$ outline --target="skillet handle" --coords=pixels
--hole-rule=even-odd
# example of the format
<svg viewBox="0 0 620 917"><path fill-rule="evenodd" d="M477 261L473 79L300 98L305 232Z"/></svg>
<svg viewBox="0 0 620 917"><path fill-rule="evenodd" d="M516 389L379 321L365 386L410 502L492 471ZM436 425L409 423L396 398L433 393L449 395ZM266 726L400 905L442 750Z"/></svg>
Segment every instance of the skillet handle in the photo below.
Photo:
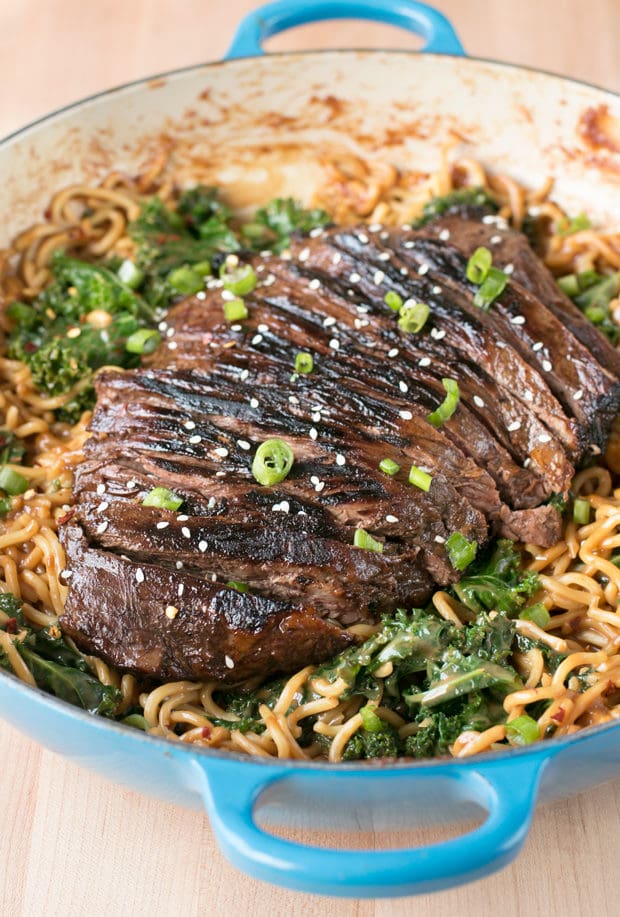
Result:
<svg viewBox="0 0 620 917"><path fill-rule="evenodd" d="M409 895L439 890L482 877L508 864L518 853L527 835L538 793L540 778L550 756L526 756L506 761L496 760L482 765L461 761L454 766L417 766L403 777L403 770L395 768L346 770L338 774L322 768L315 769L238 761L196 756L193 760L200 773L202 794L220 849L236 867L258 879L305 892L348 897L380 897ZM343 789L373 807L373 783L394 780L394 792L403 792L404 786L437 781L453 780L456 798L477 803L489 813L485 822L473 831L441 843L418 847L368 851L322 848L288 841L261 830L253 816L261 793L283 780L295 786L295 779L315 783L319 794L322 783L338 780L344 776Z"/></svg>
<svg viewBox="0 0 620 917"><path fill-rule="evenodd" d="M413 0L280 0L255 9L241 21L225 59L263 55L262 42L266 39L290 28L318 21L348 18L378 21L407 29L423 37L425 41L424 52L457 55L465 55L464 49L453 27L444 15L429 5Z"/></svg>

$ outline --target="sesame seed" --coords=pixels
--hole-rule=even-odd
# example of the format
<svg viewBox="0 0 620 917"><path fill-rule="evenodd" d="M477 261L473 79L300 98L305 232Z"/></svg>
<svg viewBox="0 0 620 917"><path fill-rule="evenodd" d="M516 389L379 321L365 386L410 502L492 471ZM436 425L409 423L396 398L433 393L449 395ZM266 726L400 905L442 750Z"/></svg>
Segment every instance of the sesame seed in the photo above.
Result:
<svg viewBox="0 0 620 917"><path fill-rule="evenodd" d="M131 490L135 489L137 485L135 481L131 480L127 482L127 490Z"/></svg>
<svg viewBox="0 0 620 917"><path fill-rule="evenodd" d="M237 440L237 444L242 450L246 451L250 450L251 446L251 445L248 441L239 439L241 440Z"/></svg>
<svg viewBox="0 0 620 917"><path fill-rule="evenodd" d="M313 422L320 422L322 418L320 411L316 411L311 414L311 418Z"/></svg>
<svg viewBox="0 0 620 917"><path fill-rule="evenodd" d="M436 285L432 287L432 291L431 291L434 295L438 295L441 294L442 290L441 286Z"/></svg>
<svg viewBox="0 0 620 917"><path fill-rule="evenodd" d="M321 493L325 486L325 481L320 481L319 483L315 485L315 491Z"/></svg>
<svg viewBox="0 0 620 917"><path fill-rule="evenodd" d="M531 458L529 457L524 460L523 465L524 468L528 468L531 464Z"/></svg>
<svg viewBox="0 0 620 917"><path fill-rule="evenodd" d="M323 321L323 327L328 328L334 326L336 323L336 318L332 316L327 316Z"/></svg>
<svg viewBox="0 0 620 917"><path fill-rule="evenodd" d="M420 266L418 270L418 275L423 276L429 272L430 266L426 263L425 263Z"/></svg>
<svg viewBox="0 0 620 917"><path fill-rule="evenodd" d="M542 367L544 371L548 372L552 372L553 367L551 362L545 359L542 363Z"/></svg>
<svg viewBox="0 0 620 917"><path fill-rule="evenodd" d="M169 526L169 522L167 521L161 521L156 524L156 528L159 530L163 530Z"/></svg>
<svg viewBox="0 0 620 917"><path fill-rule="evenodd" d="M205 300L206 298L206 292L202 290L200 291L199 291L195 294L197 299L201 301Z"/></svg>
<svg viewBox="0 0 620 917"><path fill-rule="evenodd" d="M313 290L317 290L321 287L321 283L319 279L317 278L313 278L309 283L309 288Z"/></svg>
<svg viewBox="0 0 620 917"><path fill-rule="evenodd" d="M391 358L398 356L399 352L398 348L393 348L388 351L387 356Z"/></svg>
<svg viewBox="0 0 620 917"><path fill-rule="evenodd" d="M312 427L309 432L309 434L310 438L314 441L316 441L318 437L318 432L316 428Z"/></svg>
<svg viewBox="0 0 620 917"><path fill-rule="evenodd" d="M446 539L439 535L434 536L434 541L439 544L444 544Z"/></svg>
<svg viewBox="0 0 620 917"><path fill-rule="evenodd" d="M338 252L334 254L332 259L332 263L336 265L337 264L341 262L342 256L339 252Z"/></svg>
<svg viewBox="0 0 620 917"><path fill-rule="evenodd" d="M514 432L518 431L521 427L521 422L517 420L508 425L507 430L510 432Z"/></svg>
<svg viewBox="0 0 620 917"><path fill-rule="evenodd" d="M355 293L353 289L349 288L347 291L347 295L350 297L354 297L355 295Z"/></svg>
<svg viewBox="0 0 620 917"><path fill-rule="evenodd" d="M211 576L211 581L215 583L216 581L217 583L217 575L216 573L212 573Z"/></svg>
<svg viewBox="0 0 620 917"><path fill-rule="evenodd" d="M416 243L412 240L408 240L403 243L403 247L406 249L413 249L415 244Z"/></svg>
<svg viewBox="0 0 620 917"><path fill-rule="evenodd" d="M73 571L65 569L65 570L61 571L60 575L64 580L69 579L73 575Z"/></svg>
<svg viewBox="0 0 620 917"><path fill-rule="evenodd" d="M533 395L531 391L527 390L525 390L523 394L524 399L529 402L533 402Z"/></svg>
<svg viewBox="0 0 620 917"><path fill-rule="evenodd" d="M387 523L396 523L399 521L397 517L393 515L389 514L385 516Z"/></svg>
<svg viewBox="0 0 620 917"><path fill-rule="evenodd" d="M201 436L196 434L196 435L191 436L189 439L189 443L192 444L197 444L201 442L202 441L202 437Z"/></svg>
<svg viewBox="0 0 620 917"><path fill-rule="evenodd" d="M386 251L387 252L382 252L378 255L378 259L382 261L388 261L390 258L390 253Z"/></svg>
<svg viewBox="0 0 620 917"><path fill-rule="evenodd" d="M97 534L101 534L105 532L108 527L108 521L103 521L97 526L96 531Z"/></svg>
<svg viewBox="0 0 620 917"><path fill-rule="evenodd" d="M185 514L179 514L177 517L177 521L181 521L183 522L188 520L189 516Z"/></svg>
<svg viewBox="0 0 620 917"><path fill-rule="evenodd" d="M334 338L332 338L329 342L329 347L334 350L339 350L340 346L340 343L338 339Z"/></svg>
<svg viewBox="0 0 620 917"><path fill-rule="evenodd" d="M513 274L514 270L514 266L512 263L508 263L503 269L505 274L509 276Z"/></svg>
<svg viewBox="0 0 620 917"><path fill-rule="evenodd" d="M400 268L400 274L404 276L408 276L408 269L404 266Z"/></svg>
<svg viewBox="0 0 620 917"><path fill-rule="evenodd" d="M385 277L385 273L380 270L375 272L373 277L373 281L377 286L381 285Z"/></svg>
<svg viewBox="0 0 620 917"><path fill-rule="evenodd" d="M402 419L407 420L411 420L413 416L412 412L408 410L399 410L399 415Z"/></svg>
<svg viewBox="0 0 620 917"><path fill-rule="evenodd" d="M447 241L450 237L450 232L448 228L441 230L439 234L439 239L443 241Z"/></svg>
<svg viewBox="0 0 620 917"><path fill-rule="evenodd" d="M389 233L387 230L383 230L382 232L381 230L380 236L379 236L381 240L385 240L389 238Z"/></svg>
<svg viewBox="0 0 620 917"><path fill-rule="evenodd" d="M230 669L233 669L235 664L231 657L227 655L225 655L224 659L226 667Z"/></svg>
<svg viewBox="0 0 620 917"><path fill-rule="evenodd" d="M510 320L510 324L511 323L515 325L524 325L526 320L524 316L520 315L515 315L517 316L513 316Z"/></svg>
<svg viewBox="0 0 620 917"><path fill-rule="evenodd" d="M110 504L106 501L102 501L97 508L97 512L102 512L106 510Z"/></svg>
<svg viewBox="0 0 620 917"><path fill-rule="evenodd" d="M493 235L490 239L490 244L495 245L501 243L502 239L501 235Z"/></svg>
<svg viewBox="0 0 620 917"><path fill-rule="evenodd" d="M187 420L183 425L186 430L190 431L194 429L195 429L196 425L192 420Z"/></svg>
<svg viewBox="0 0 620 917"><path fill-rule="evenodd" d="M177 349L177 343L174 341L172 341L167 344L169 350L173 350Z"/></svg>
<svg viewBox="0 0 620 917"><path fill-rule="evenodd" d="M166 617L171 620L175 619L179 612L178 608L172 605L168 605L165 610Z"/></svg>
<svg viewBox="0 0 620 917"><path fill-rule="evenodd" d="M318 484L320 479L316 475L312 475L310 479L311 483L314 485Z"/></svg>
<svg viewBox="0 0 620 917"><path fill-rule="evenodd" d="M436 340L442 340L446 335L446 331L442 329L432 328L431 331L431 336Z"/></svg>
<svg viewBox="0 0 620 917"><path fill-rule="evenodd" d="M214 449L214 453L218 456L224 458L228 456L229 454L229 450L225 447L217 447Z"/></svg>
<svg viewBox="0 0 620 917"><path fill-rule="evenodd" d="M185 526L181 527L181 532L184 537L190 539L191 535L189 528Z"/></svg>
<svg viewBox="0 0 620 917"><path fill-rule="evenodd" d="M297 405L298 403L299 405L299 399L297 396L291 395L288 399L289 403Z"/></svg>
<svg viewBox="0 0 620 917"><path fill-rule="evenodd" d="M145 576L143 571L142 568L137 568L136 572L135 573L135 578L138 583L140 583L144 582Z"/></svg>
<svg viewBox="0 0 620 917"><path fill-rule="evenodd" d="M369 240L367 235L363 233L358 233L357 237L359 241L363 244L367 244Z"/></svg>
<svg viewBox="0 0 620 917"><path fill-rule="evenodd" d="M340 466L344 466L346 464L346 460L345 456L340 453L336 455L335 459L336 465Z"/></svg>
<svg viewBox="0 0 620 917"><path fill-rule="evenodd" d="M258 333L260 334L255 334L251 340L251 344L254 345L260 344L262 342L263 338L262 334Z"/></svg>
<svg viewBox="0 0 620 917"><path fill-rule="evenodd" d="M399 388L402 393L407 393L408 391L408 385L403 380L399 381Z"/></svg>
<svg viewBox="0 0 620 917"><path fill-rule="evenodd" d="M166 332L166 337L170 338L174 336L175 332L175 330L173 327L169 327Z"/></svg>
<svg viewBox="0 0 620 917"><path fill-rule="evenodd" d="M538 441L541 443L548 443L550 442L552 438L549 434L545 433L538 435Z"/></svg>
<svg viewBox="0 0 620 917"><path fill-rule="evenodd" d="M315 238L321 236L324 232L324 228L319 226L314 228L308 233L311 238Z"/></svg>
<svg viewBox="0 0 620 917"><path fill-rule="evenodd" d="M265 287L273 285L275 282L275 278L274 274L270 273L269 273L264 280L262 284Z"/></svg>
<svg viewBox="0 0 620 917"><path fill-rule="evenodd" d="M430 366L432 360L428 357L423 357L425 358L420 359L418 363L418 365L422 367L426 367Z"/></svg>
<svg viewBox="0 0 620 917"><path fill-rule="evenodd" d="M167 322L163 321L158 324L158 330L162 333L166 331L167 327L168 327Z"/></svg>
<svg viewBox="0 0 620 917"><path fill-rule="evenodd" d="M479 396L478 395L474 395L473 400L475 405L480 408L484 408L485 407L485 403L483 399Z"/></svg>
<svg viewBox="0 0 620 917"><path fill-rule="evenodd" d="M593 455L597 455L601 454L601 449L597 444L593 443L588 446L589 450Z"/></svg>
<svg viewBox="0 0 620 917"><path fill-rule="evenodd" d="M544 346L543 342L537 342L532 345L532 349L535 353L536 352L540 351L543 347Z"/></svg>
<svg viewBox="0 0 620 917"><path fill-rule="evenodd" d="M243 369L240 375L240 379L243 381L247 380L249 376L249 370L247 369Z"/></svg>
<svg viewBox="0 0 620 917"><path fill-rule="evenodd" d="M252 408L257 408L259 405L259 400L254 397L252 398L251 398L249 403Z"/></svg>
<svg viewBox="0 0 620 917"><path fill-rule="evenodd" d="M105 493L106 489L106 485L102 483L101 483L97 486L96 491L97 495L102 495Z"/></svg>
<svg viewBox="0 0 620 917"><path fill-rule="evenodd" d="M583 390L580 389L575 392L573 398L574 396L574 400L581 400L583 396Z"/></svg>
<svg viewBox="0 0 620 917"><path fill-rule="evenodd" d="M266 324L262 323L264 324L259 324L257 327L257 331L264 334L269 332L269 328Z"/></svg>
<svg viewBox="0 0 620 917"><path fill-rule="evenodd" d="M377 232L379 231L383 228L383 224L375 222L373 223L368 225L368 228L370 232Z"/></svg>
<svg viewBox="0 0 620 917"><path fill-rule="evenodd" d="M178 597L182 597L182 596L184 592L185 586L182 582L178 586L177 591Z"/></svg>
<svg viewBox="0 0 620 917"><path fill-rule="evenodd" d="M358 283L361 279L360 275L356 272L352 272L349 276L349 281L352 283Z"/></svg>
<svg viewBox="0 0 620 917"><path fill-rule="evenodd" d="M176 569L178 570L183 569L184 564L183 563L182 561L176 561L175 564Z"/></svg>
<svg viewBox="0 0 620 917"><path fill-rule="evenodd" d="M209 510L215 507L217 501L216 501L215 497L211 496L209 500L207 505Z"/></svg>
<svg viewBox="0 0 620 917"><path fill-rule="evenodd" d="M355 329L360 330L365 327L369 326L369 321L366 319L354 318L354 325Z"/></svg>
<svg viewBox="0 0 620 917"><path fill-rule="evenodd" d="M361 304L356 306L356 311L361 314L366 314L370 311L370 307L366 305Z"/></svg>
<svg viewBox="0 0 620 917"><path fill-rule="evenodd" d="M204 540L200 540L198 546L199 550L201 553L205 553L207 549L207 542Z"/></svg>

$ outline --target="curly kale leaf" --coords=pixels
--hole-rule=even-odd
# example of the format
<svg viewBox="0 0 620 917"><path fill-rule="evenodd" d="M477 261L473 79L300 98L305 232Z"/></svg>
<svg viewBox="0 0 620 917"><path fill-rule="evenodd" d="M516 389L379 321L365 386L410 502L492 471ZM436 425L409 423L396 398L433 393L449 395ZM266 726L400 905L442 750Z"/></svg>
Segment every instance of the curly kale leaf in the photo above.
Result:
<svg viewBox="0 0 620 917"><path fill-rule="evenodd" d="M456 212L465 208L483 208L490 212L497 212L498 208L496 203L490 195L481 187L474 188L464 188L452 191L446 195L432 198L424 207L422 215L415 223L415 227L421 227L436 218L450 212Z"/></svg>
<svg viewBox="0 0 620 917"><path fill-rule="evenodd" d="M499 539L491 557L478 563L472 573L453 586L453 591L461 603L474 613L478 613L485 609L500 611L511 617L516 617L525 603L539 588L539 577L533 572L523 572L520 554L512 542L507 539Z"/></svg>
<svg viewBox="0 0 620 917"><path fill-rule="evenodd" d="M288 247L295 232L307 233L314 229L328 225L331 221L329 214L321 209L307 209L291 198L276 198L257 211L252 222L243 226L241 232L244 239L254 250L270 249L278 253Z"/></svg>

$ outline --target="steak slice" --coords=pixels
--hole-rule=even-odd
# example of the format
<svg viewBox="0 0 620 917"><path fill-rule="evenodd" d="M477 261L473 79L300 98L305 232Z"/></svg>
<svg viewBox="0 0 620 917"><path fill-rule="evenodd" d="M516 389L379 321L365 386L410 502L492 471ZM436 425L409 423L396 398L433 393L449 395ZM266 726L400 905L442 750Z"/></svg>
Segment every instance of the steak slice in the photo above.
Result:
<svg viewBox="0 0 620 917"><path fill-rule="evenodd" d="M62 619L63 631L85 650L122 669L163 680L187 678L197 680L209 678L232 683L294 669L319 661L346 648L354 641L347 631L323 618L311 608L236 591L195 576L172 571L158 563L146 565L91 546L79 526L72 521L62 527L63 543L72 566L71 588Z"/></svg>

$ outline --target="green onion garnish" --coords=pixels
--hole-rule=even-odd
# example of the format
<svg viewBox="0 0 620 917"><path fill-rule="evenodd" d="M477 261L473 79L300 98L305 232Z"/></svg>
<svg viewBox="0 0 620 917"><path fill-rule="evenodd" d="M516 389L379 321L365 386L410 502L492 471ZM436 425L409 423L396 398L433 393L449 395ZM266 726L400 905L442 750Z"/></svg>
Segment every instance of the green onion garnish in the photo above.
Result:
<svg viewBox="0 0 620 917"><path fill-rule="evenodd" d="M243 582L235 581L228 581L226 584L227 587L232 588L241 593L245 593L249 592L249 586Z"/></svg>
<svg viewBox="0 0 620 917"><path fill-rule="evenodd" d="M154 352L161 342L161 336L156 329L145 329L144 328L136 331L128 337L125 343L126 352L144 355L150 354Z"/></svg>
<svg viewBox="0 0 620 917"><path fill-rule="evenodd" d="M574 500L573 507L573 521L579 525L587 525L590 521L591 508L590 503L587 499L578 498Z"/></svg>
<svg viewBox="0 0 620 917"><path fill-rule="evenodd" d="M564 293L571 298L577 295L580 291L580 290L577 274L568 274L557 279L557 284Z"/></svg>
<svg viewBox="0 0 620 917"><path fill-rule="evenodd" d="M409 483L426 492L429 491L433 476L414 465L412 465L409 474Z"/></svg>
<svg viewBox="0 0 620 917"><path fill-rule="evenodd" d="M124 284L132 289L138 288L144 279L144 273L134 262L129 259L125 259L121 264L117 272L118 277Z"/></svg>
<svg viewBox="0 0 620 917"><path fill-rule="evenodd" d="M184 265L170 272L167 278L168 282L173 289L178 292L185 295L192 295L198 292L204 288L204 283L203 276L191 267Z"/></svg>
<svg viewBox="0 0 620 917"><path fill-rule="evenodd" d="M530 621L542 629L544 629L549 625L551 618L549 613L545 605L541 603L537 603L522 610L519 614L519 618L523 620Z"/></svg>
<svg viewBox="0 0 620 917"><path fill-rule="evenodd" d="M247 318L249 313L243 299L235 298L224 302L223 309L224 317L226 321L233 323Z"/></svg>
<svg viewBox="0 0 620 917"><path fill-rule="evenodd" d="M447 394L441 405L434 411L427 416L427 420L434 426L438 428L453 415L459 402L460 394L458 383L454 379L442 378L442 384Z"/></svg>
<svg viewBox="0 0 620 917"><path fill-rule="evenodd" d="M522 714L506 724L506 737L509 743L514 746L525 746L537 741L541 738L540 728L536 720L526 714Z"/></svg>
<svg viewBox="0 0 620 917"><path fill-rule="evenodd" d="M0 489L4 490L8 495L13 496L24 493L28 489L29 485L28 479L8 466L3 466L0 470Z"/></svg>
<svg viewBox="0 0 620 917"><path fill-rule="evenodd" d="M252 473L257 482L264 486L271 486L284 480L292 468L294 460L294 455L290 446L281 439L273 438L265 441L258 448L255 454L252 465Z"/></svg>
<svg viewBox="0 0 620 917"><path fill-rule="evenodd" d="M384 727L383 722L380 717L376 714L375 710L371 705L367 704L360 709L359 712L362 719L363 727L367 732L373 733L382 731Z"/></svg>
<svg viewBox="0 0 620 917"><path fill-rule="evenodd" d="M466 268L466 276L469 281L477 285L481 285L487 277L492 264L492 255L489 249L485 247L478 247L469 259Z"/></svg>
<svg viewBox="0 0 620 917"><path fill-rule="evenodd" d="M390 291L385 294L384 301L387 306L394 311L398 312L402 308L403 304L402 298L399 294L394 291Z"/></svg>
<svg viewBox="0 0 620 917"><path fill-rule="evenodd" d="M428 305L423 303L409 301L400 308L398 322L399 327L404 331L410 333L418 333L424 326L430 314L430 309Z"/></svg>
<svg viewBox="0 0 620 917"><path fill-rule="evenodd" d="M396 462L389 458L385 458L380 461L378 468L384 473L390 476L396 475L400 469L400 466Z"/></svg>
<svg viewBox="0 0 620 917"><path fill-rule="evenodd" d="M166 488L162 487L155 487L145 497L142 502L142 506L149 506L174 511L178 510L184 502L184 498L178 495Z"/></svg>
<svg viewBox="0 0 620 917"><path fill-rule="evenodd" d="M210 276L212 273L212 268L209 260L196 263L192 265L192 270L196 273L203 278Z"/></svg>
<svg viewBox="0 0 620 917"><path fill-rule="evenodd" d="M140 714L134 713L122 719L121 722L125 725L148 732L149 727L145 717Z"/></svg>
<svg viewBox="0 0 620 917"><path fill-rule="evenodd" d="M504 290L508 280L508 276L502 271L491 267L488 272L486 277L476 293L473 302L475 306L487 311L491 305L501 294Z"/></svg>
<svg viewBox="0 0 620 917"><path fill-rule="evenodd" d="M220 277L223 281L224 288L237 296L243 296L248 294L253 291L257 283L257 278L254 270L252 266L248 264L244 264L232 266L232 262L227 258L222 265L220 269ZM236 256L233 256L236 262Z"/></svg>
<svg viewBox="0 0 620 917"><path fill-rule="evenodd" d="M590 219L583 211L573 218L564 217L558 224L556 231L558 235L563 236L571 235L577 232L589 229L591 225Z"/></svg>
<svg viewBox="0 0 620 917"><path fill-rule="evenodd" d="M475 541L469 541L459 532L453 532L446 541L446 549L452 565L456 570L461 571L471 564L475 558L478 546Z"/></svg>
<svg viewBox="0 0 620 917"><path fill-rule="evenodd" d="M363 529L356 529L354 536L354 546L363 549L382 553L384 546L382 542L375 539L366 531Z"/></svg>
<svg viewBox="0 0 620 917"><path fill-rule="evenodd" d="M307 374L312 373L314 366L313 356L307 352L297 352L295 359L295 372L302 374Z"/></svg>
<svg viewBox="0 0 620 917"><path fill-rule="evenodd" d="M0 499L0 517L4 517L11 511L12 507L12 499L9 497L5 497Z"/></svg>

